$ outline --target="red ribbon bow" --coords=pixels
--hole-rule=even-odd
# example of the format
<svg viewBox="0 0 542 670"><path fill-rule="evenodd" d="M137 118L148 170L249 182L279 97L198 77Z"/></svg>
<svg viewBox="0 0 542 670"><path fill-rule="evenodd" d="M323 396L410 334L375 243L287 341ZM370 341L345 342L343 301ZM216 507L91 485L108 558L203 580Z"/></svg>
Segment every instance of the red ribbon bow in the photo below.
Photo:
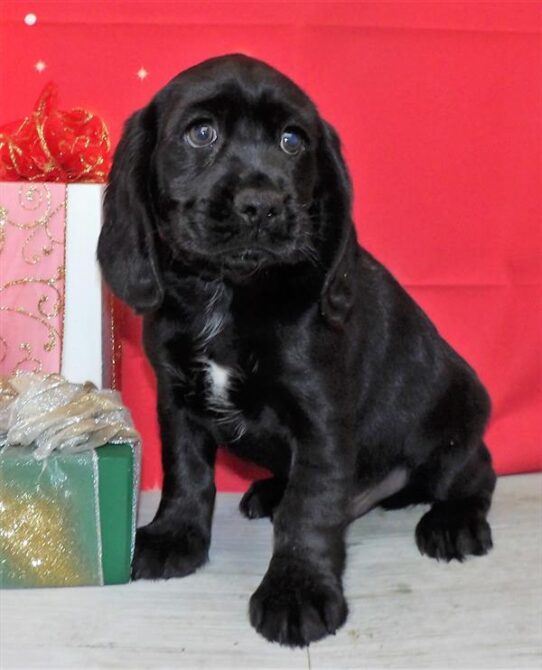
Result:
<svg viewBox="0 0 542 670"><path fill-rule="evenodd" d="M109 131L101 118L84 109L75 108L69 111L62 111L57 108L57 90L55 84L49 83L45 87L38 99L33 112L21 121L13 122L0 127L0 180L7 181L103 182L107 179L111 163Z"/></svg>

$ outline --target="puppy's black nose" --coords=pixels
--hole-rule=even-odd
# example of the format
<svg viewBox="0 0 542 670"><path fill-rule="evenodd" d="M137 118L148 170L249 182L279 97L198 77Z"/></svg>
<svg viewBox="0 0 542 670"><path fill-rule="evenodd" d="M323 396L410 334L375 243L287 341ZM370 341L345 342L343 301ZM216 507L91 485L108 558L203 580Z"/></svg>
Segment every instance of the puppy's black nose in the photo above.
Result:
<svg viewBox="0 0 542 670"><path fill-rule="evenodd" d="M236 212L247 222L252 224L270 222L279 217L283 214L284 206L283 197L278 191L267 189L245 188L238 192L234 199L234 207Z"/></svg>

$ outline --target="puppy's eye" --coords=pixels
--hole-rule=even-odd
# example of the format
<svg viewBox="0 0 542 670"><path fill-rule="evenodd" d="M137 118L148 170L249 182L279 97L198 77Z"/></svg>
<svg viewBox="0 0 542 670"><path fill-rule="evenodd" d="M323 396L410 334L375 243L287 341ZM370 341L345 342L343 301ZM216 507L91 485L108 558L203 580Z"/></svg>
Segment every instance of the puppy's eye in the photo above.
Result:
<svg viewBox="0 0 542 670"><path fill-rule="evenodd" d="M303 140L300 133L292 129L287 129L281 134L280 146L282 150L286 153L290 155L295 155L299 153L303 149L304 145Z"/></svg>
<svg viewBox="0 0 542 670"><path fill-rule="evenodd" d="M199 148L208 146L215 142L218 136L217 131L210 123L197 123L189 128L185 135L186 139L191 146L195 148Z"/></svg>

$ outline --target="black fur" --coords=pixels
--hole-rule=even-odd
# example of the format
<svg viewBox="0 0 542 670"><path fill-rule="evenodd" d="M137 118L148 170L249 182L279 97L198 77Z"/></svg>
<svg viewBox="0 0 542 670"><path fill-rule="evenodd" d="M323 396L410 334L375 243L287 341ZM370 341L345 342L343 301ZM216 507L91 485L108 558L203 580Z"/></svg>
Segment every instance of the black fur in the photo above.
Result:
<svg viewBox="0 0 542 670"><path fill-rule="evenodd" d="M129 120L116 153L105 202L105 221L97 252L105 277L115 293L144 316L144 347L156 373L165 481L160 506L154 521L137 533L133 578L168 578L190 574L207 560L215 495L214 463L217 444L225 443L240 456L272 470L273 480L254 483L240 504L247 517L273 516L275 549L266 575L250 602L250 622L267 639L298 647L337 631L348 614L342 588L346 528L352 518L378 503L389 509L420 502L433 504L415 529L420 552L447 561L488 552L492 537L486 519L496 479L482 439L490 408L489 398L470 366L446 344L426 316L381 264L358 245L351 219L351 187L337 136L297 85L267 65L242 55L212 59L179 75ZM213 145L195 148L185 134L199 121L213 126L219 134ZM293 156L280 149L281 134L292 127L303 140L303 151ZM211 361L230 371L229 387L219 395L210 375Z"/></svg>

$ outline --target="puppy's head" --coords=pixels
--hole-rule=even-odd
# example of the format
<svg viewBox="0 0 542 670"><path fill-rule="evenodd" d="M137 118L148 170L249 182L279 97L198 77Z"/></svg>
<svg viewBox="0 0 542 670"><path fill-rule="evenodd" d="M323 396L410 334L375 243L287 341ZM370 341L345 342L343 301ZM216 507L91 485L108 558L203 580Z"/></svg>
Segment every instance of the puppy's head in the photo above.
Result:
<svg viewBox="0 0 542 670"><path fill-rule="evenodd" d="M135 113L128 121L116 152L105 202L105 220L98 251L104 275L116 294L141 313L158 308L163 296L162 272L165 264L173 262L240 284L269 266L313 263L327 271L326 290L330 288L351 233L349 180L335 132L319 116L313 103L292 81L264 63L238 54L212 59L181 73L159 92L147 107Z"/></svg>

